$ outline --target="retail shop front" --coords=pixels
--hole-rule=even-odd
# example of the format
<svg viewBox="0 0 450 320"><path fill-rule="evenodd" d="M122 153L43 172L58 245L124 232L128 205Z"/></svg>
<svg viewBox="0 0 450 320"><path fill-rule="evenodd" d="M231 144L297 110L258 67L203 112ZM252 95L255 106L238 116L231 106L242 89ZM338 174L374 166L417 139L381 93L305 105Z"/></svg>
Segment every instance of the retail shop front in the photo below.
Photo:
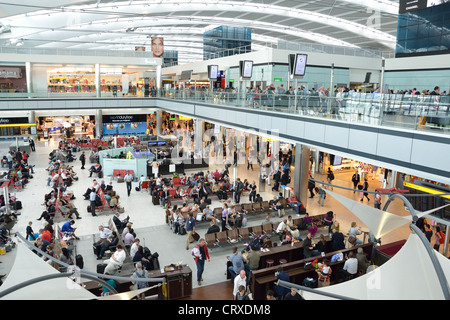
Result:
<svg viewBox="0 0 450 320"><path fill-rule="evenodd" d="M38 138L48 139L54 136L60 136L64 138L73 138L77 136L88 135L94 135L95 127L95 116L91 115L76 115L74 116L40 116L36 119L38 124L37 129Z"/></svg>

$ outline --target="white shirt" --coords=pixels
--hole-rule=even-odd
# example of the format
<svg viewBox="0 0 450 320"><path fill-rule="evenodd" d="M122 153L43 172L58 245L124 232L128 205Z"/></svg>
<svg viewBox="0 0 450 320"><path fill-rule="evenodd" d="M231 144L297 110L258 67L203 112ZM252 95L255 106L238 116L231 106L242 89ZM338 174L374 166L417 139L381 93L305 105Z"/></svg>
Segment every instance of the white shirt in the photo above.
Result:
<svg viewBox="0 0 450 320"><path fill-rule="evenodd" d="M138 247L137 243L133 243L133 244L130 249L130 254L131 258L133 258L135 254L138 250L139 245Z"/></svg>
<svg viewBox="0 0 450 320"><path fill-rule="evenodd" d="M239 288L241 285L245 287L247 287L246 281L246 277L242 278L241 278L240 274L235 277L234 281L233 296L236 296L239 290Z"/></svg>
<svg viewBox="0 0 450 320"><path fill-rule="evenodd" d="M126 254L124 250L116 250L113 254L110 259L110 263L120 266L122 265L124 260L125 260L126 256ZM113 257L116 259L115 261L113 258Z"/></svg>
<svg viewBox="0 0 450 320"><path fill-rule="evenodd" d="M285 221L281 221L278 226L276 230L277 234L278 233L284 230L285 228L286 230L287 225L283 222Z"/></svg>
<svg viewBox="0 0 450 320"><path fill-rule="evenodd" d="M345 270L351 274L356 274L358 269L358 262L356 258L348 258L350 259L346 260L343 269Z"/></svg>
<svg viewBox="0 0 450 320"><path fill-rule="evenodd" d="M125 174L124 181L127 182L132 182L133 180L133 176L131 174L127 174L126 176Z"/></svg>
<svg viewBox="0 0 450 320"><path fill-rule="evenodd" d="M100 231L100 237L101 239L105 239L111 237L112 233L112 231L111 230L107 228L102 228L104 229Z"/></svg>
<svg viewBox="0 0 450 320"><path fill-rule="evenodd" d="M91 190L90 197L90 201L95 201L96 199L96 193L92 191Z"/></svg>

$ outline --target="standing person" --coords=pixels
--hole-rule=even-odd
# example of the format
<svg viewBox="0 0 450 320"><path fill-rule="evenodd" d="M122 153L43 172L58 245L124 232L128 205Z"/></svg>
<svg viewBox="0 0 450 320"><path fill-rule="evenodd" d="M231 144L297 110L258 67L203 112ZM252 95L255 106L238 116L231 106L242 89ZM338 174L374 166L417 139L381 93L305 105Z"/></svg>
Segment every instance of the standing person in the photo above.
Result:
<svg viewBox="0 0 450 320"><path fill-rule="evenodd" d="M127 190L128 197L129 197L131 192L132 187L133 175L129 172L131 171L127 171L125 176L124 177L124 181L126 182Z"/></svg>
<svg viewBox="0 0 450 320"><path fill-rule="evenodd" d="M445 240L445 236L443 232L441 230L439 226L436 226L435 230L435 243L433 247L438 253L439 251L441 243L442 244L444 244Z"/></svg>
<svg viewBox="0 0 450 320"><path fill-rule="evenodd" d="M90 204L91 208L91 212L92 216L97 216L95 212L96 204L96 193L94 188L93 187L89 196Z"/></svg>
<svg viewBox="0 0 450 320"><path fill-rule="evenodd" d="M357 187L360 181L360 176L357 170L353 175L352 177L352 181L354 188L355 189L357 189ZM355 194L355 190L354 191Z"/></svg>
<svg viewBox="0 0 450 320"><path fill-rule="evenodd" d="M26 228L26 239L30 241L31 240L36 240L35 234L32 228L32 221L29 221L28 226Z"/></svg>
<svg viewBox="0 0 450 320"><path fill-rule="evenodd" d="M249 185L249 191L250 189L249 196L249 200L251 203L255 202L256 198L256 190L257 188L255 180L254 182L253 180L252 184Z"/></svg>
<svg viewBox="0 0 450 320"><path fill-rule="evenodd" d="M239 204L240 200L240 197L242 192L244 188L244 186L240 179L241 178L237 178L235 185L235 203L238 204Z"/></svg>
<svg viewBox="0 0 450 320"><path fill-rule="evenodd" d="M148 278L148 271L144 269L141 262L137 262L135 265L136 269L131 277L136 279L139 278ZM148 282L144 281L134 281L132 282L133 286L130 287L130 290L136 290L143 289L148 287ZM145 293L146 292L142 293L137 296L138 300L144 300L145 298Z"/></svg>
<svg viewBox="0 0 450 320"><path fill-rule="evenodd" d="M362 191L363 189L363 191L367 191L369 186L367 179L366 177L364 180L363 187ZM368 194L367 192L364 192L363 196L360 201L362 202L364 197L366 197L368 201L370 201L370 197L369 199Z"/></svg>
<svg viewBox="0 0 450 320"><path fill-rule="evenodd" d="M31 148L32 151L35 151L35 144L34 140L30 137L29 138L29 144Z"/></svg>
<svg viewBox="0 0 450 320"><path fill-rule="evenodd" d="M222 223L222 230L220 231L225 231L227 230L228 220L228 205L225 203L224 203L222 211L222 215L221 219Z"/></svg>
<svg viewBox="0 0 450 320"><path fill-rule="evenodd" d="M380 193L377 192L375 195L374 200L374 208L381 209L381 197ZM375 191L377 191L376 189Z"/></svg>
<svg viewBox="0 0 450 320"><path fill-rule="evenodd" d="M248 160L247 170L249 170L250 166L253 172L253 168L252 159L251 155L249 155Z"/></svg>
<svg viewBox="0 0 450 320"><path fill-rule="evenodd" d="M327 173L327 181L330 185L329 187L331 191L332 189L333 191L333 186L331 185L334 179L335 178L334 175L333 170L332 172L331 167L329 167Z"/></svg>
<svg viewBox="0 0 450 320"><path fill-rule="evenodd" d="M323 184L319 186L319 190L318 192L319 196L318 203L319 205L324 206L324 202L326 195L325 187Z"/></svg>
<svg viewBox="0 0 450 320"><path fill-rule="evenodd" d="M247 279L245 270L241 270L239 274L234 278L233 297L233 299L236 299L236 297L239 291L239 287L243 285L246 289L247 287Z"/></svg>
<svg viewBox="0 0 450 320"><path fill-rule="evenodd" d="M425 229L424 233L428 241L431 243L431 240L433 233L429 224L427 223L424 225Z"/></svg>
<svg viewBox="0 0 450 320"><path fill-rule="evenodd" d="M79 158L79 159L81 162L81 169L85 169L86 157L85 152L83 151Z"/></svg>
<svg viewBox="0 0 450 320"><path fill-rule="evenodd" d="M151 164L152 170L153 175L154 173L154 178L158 178L159 167L159 163L156 159L156 157Z"/></svg>
<svg viewBox="0 0 450 320"><path fill-rule="evenodd" d="M10 152L7 152L6 157L7 157L8 167L11 171L12 167L12 164L13 160L12 151L8 151Z"/></svg>
<svg viewBox="0 0 450 320"><path fill-rule="evenodd" d="M207 246L205 241L203 238L199 240L199 244L195 246L193 250L192 249L192 254L197 267L197 279L198 285L201 285L201 281L203 281L202 275L204 271L205 260L207 259L209 263L210 259L210 258Z"/></svg>
<svg viewBox="0 0 450 320"><path fill-rule="evenodd" d="M189 246L194 240L192 235L195 233L195 220L193 217L192 211L188 213L188 219L187 217L185 226L187 233L186 250L189 250Z"/></svg>
<svg viewBox="0 0 450 320"><path fill-rule="evenodd" d="M22 158L25 164L28 165L28 155L26 151L25 149L22 155Z"/></svg>
<svg viewBox="0 0 450 320"><path fill-rule="evenodd" d="M242 285L240 285L238 289L238 293L235 296L235 300L250 300L247 293L246 292L246 287Z"/></svg>
<svg viewBox="0 0 450 320"><path fill-rule="evenodd" d="M313 198L314 196L315 183L312 179L314 178L310 175L310 179L308 181L308 189L310 192L310 197L308 198Z"/></svg>

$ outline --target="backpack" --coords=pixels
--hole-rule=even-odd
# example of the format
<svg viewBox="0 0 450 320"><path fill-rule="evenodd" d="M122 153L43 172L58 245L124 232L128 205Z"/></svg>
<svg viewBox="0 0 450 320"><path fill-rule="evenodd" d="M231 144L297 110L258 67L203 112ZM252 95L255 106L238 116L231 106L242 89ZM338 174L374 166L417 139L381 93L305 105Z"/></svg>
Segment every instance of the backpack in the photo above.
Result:
<svg viewBox="0 0 450 320"><path fill-rule="evenodd" d="M148 282L147 282L140 281L136 283L137 289L141 289L149 287L148 286ZM142 270L142 274L138 274L140 273L137 271L134 273L136 274L138 278L145 278L145 274Z"/></svg>

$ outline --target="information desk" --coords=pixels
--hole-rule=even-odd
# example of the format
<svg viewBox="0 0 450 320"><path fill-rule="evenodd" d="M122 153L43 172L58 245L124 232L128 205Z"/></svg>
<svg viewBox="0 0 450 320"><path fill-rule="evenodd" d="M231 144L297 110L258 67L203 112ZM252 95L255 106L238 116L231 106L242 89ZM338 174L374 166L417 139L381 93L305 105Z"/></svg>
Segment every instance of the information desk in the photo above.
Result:
<svg viewBox="0 0 450 320"><path fill-rule="evenodd" d="M274 265L277 266L279 265L279 260L284 259L288 262L296 261L304 259L303 250L303 241L292 244L281 245L274 247L268 249L270 250L266 252L260 251L260 258L258 270L261 269L266 268L266 260L271 259L274 261ZM227 261L227 279L231 279L231 275L228 271L228 267L232 265L231 261ZM328 235L324 237L328 244L330 242L330 238ZM317 239L313 239L313 243L318 243Z"/></svg>
<svg viewBox="0 0 450 320"><path fill-rule="evenodd" d="M192 295L192 272L188 265L181 265L179 269L162 273L161 270L154 270L148 271L148 278L165 278L167 291L167 299L171 300L186 297ZM99 297L101 294L101 286L96 282L90 281L83 283L86 285L86 289ZM130 291L131 281L127 281L118 281L119 285L117 289L118 293ZM151 289L146 292L146 296L157 295L162 296L162 288L161 286ZM125 277L131 277L133 274L116 274L116 276ZM150 288L158 283L149 283Z"/></svg>
<svg viewBox="0 0 450 320"><path fill-rule="evenodd" d="M296 284L301 285L303 280L307 277L317 279L317 274L314 268L305 269L305 263L318 259L319 262L325 260L330 261L332 256L340 251L345 255L352 251L355 255L357 250L360 246L370 261L373 247L373 243L368 243L343 250L328 253L323 256L317 256L306 259L303 259L296 261L289 262L283 265L283 270L288 273L289 277L290 277L289 282ZM274 284L277 280L275 273L280 265L265 268L252 271L251 282L251 287L254 300L264 300L268 289L274 290ZM342 261L328 263L332 270L331 281L338 279L338 273L345 263L345 259Z"/></svg>

